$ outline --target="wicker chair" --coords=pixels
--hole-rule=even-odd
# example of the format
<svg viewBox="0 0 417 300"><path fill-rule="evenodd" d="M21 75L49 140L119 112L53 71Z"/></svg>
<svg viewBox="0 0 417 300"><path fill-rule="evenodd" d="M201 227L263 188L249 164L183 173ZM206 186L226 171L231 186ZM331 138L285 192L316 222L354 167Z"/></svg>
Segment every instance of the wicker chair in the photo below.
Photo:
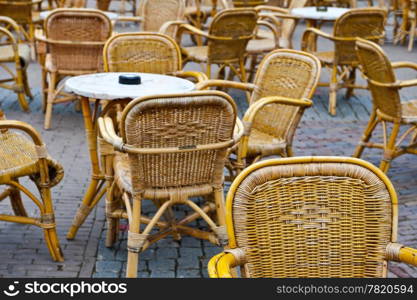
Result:
<svg viewBox="0 0 417 300"><path fill-rule="evenodd" d="M8 17L0 16L0 37L1 41L0 50L0 67L7 72L8 78L0 79L0 87L12 90L16 92L20 106L25 111L29 111L29 106L26 100L26 96L33 98L29 88L27 72L27 68L30 62L31 50L29 45L23 43L24 38L19 25L15 21ZM10 64L13 64L15 68L15 72L10 68Z"/></svg>
<svg viewBox="0 0 417 300"><path fill-rule="evenodd" d="M226 93L209 91L175 95L156 96L140 98L130 102L124 110L119 124L120 136L116 135L116 130L110 117L99 118L98 122L101 134L106 142L110 143L117 151L114 157L114 183L110 185L108 192L107 212L108 218L125 218L129 219L127 277L137 277L138 253L144 251L151 244L171 234L178 240L183 233L218 244L225 244L223 184L223 170L229 148L236 144L238 140L233 137L236 118L236 107L233 101ZM151 219L141 215L141 203L142 199L151 199L159 209ZM171 207L178 204L187 205L195 212L180 220L176 219ZM212 232L199 230L185 225L201 217L206 221ZM188 198L205 195L207 201L202 208ZM207 215L211 212L216 212L217 224ZM156 225L160 230L154 234L150 233ZM146 224L146 228L140 232L140 224ZM118 231L113 231L109 235L115 235ZM166 222L160 219L164 215Z"/></svg>
<svg viewBox="0 0 417 300"><path fill-rule="evenodd" d="M39 12L34 11L33 6L43 1L41 0L11 0L13 1L5 0L0 0L0 15L9 17L25 29L21 32L23 32L28 40L33 43L36 24L41 25L42 21L39 16Z"/></svg>
<svg viewBox="0 0 417 300"><path fill-rule="evenodd" d="M207 39L207 46L182 47L182 52L184 56L184 64L190 61L192 61L206 65L206 73L209 78L212 78L211 71L211 65L215 64L219 65L218 75L214 78L220 77L220 74L225 74L225 69L228 67L231 73L237 76L242 82L246 82L247 78L244 64L247 44L254 36L257 20L257 14L254 9L238 8L236 9L226 9L216 14L211 23L208 33L202 31L197 28L187 24L183 24L179 26L179 41L183 33L187 32L195 36L202 37Z"/></svg>
<svg viewBox="0 0 417 300"><path fill-rule="evenodd" d="M417 31L417 0L405 0L401 2L401 16L402 22L396 35L394 39L394 44L400 42L404 43L408 35L409 40L408 51L412 51L415 38Z"/></svg>
<svg viewBox="0 0 417 300"><path fill-rule="evenodd" d="M236 163L231 161L230 169L232 177L247 166L266 156L278 155L283 157L293 156L292 145L294 135L305 109L313 104L309 99L313 96L319 78L321 67L317 58L310 54L304 52L292 50L275 50L264 58L259 67L253 84L245 84L234 82L218 80L212 80L197 85L196 89L204 89L210 87L228 87L251 91L250 105L243 118L243 122L245 126L245 133L238 147Z"/></svg>
<svg viewBox="0 0 417 300"><path fill-rule="evenodd" d="M219 278L233 277L234 267L240 267L242 277L262 278L303 277L387 277L387 261L400 261L417 266L417 250L396 243L398 215L397 196L393 186L388 178L378 168L367 162L358 159L338 157L298 157L284 159L263 161L248 168L234 181L227 196L226 205L226 222L229 239L229 245L224 252L213 257L209 262L208 268L210 277Z"/></svg>
<svg viewBox="0 0 417 300"><path fill-rule="evenodd" d="M373 111L366 129L361 140L354 153L354 157L360 157L365 147L383 149L384 152L380 167L382 171L387 172L393 159L405 153L417 154L417 100L412 100L401 104L399 90L402 88L417 86L417 79L407 80L401 81L396 79L394 70L401 68L409 68L417 71L417 64L410 62L403 62L391 63L380 47L374 43L359 39L356 44L358 57L363 68L363 73L367 78L373 101ZM383 143L371 143L370 140L375 129L378 124L383 124L384 139ZM402 145L406 138L410 137L410 143L406 146ZM389 135L387 131L387 123L392 125L392 129ZM400 127L409 127L405 132L400 133Z"/></svg>
<svg viewBox="0 0 417 300"><path fill-rule="evenodd" d="M56 9L49 15L45 21L45 37L36 37L39 41L46 44L49 50L45 60L45 64L42 71L42 79L44 95L44 111L46 111L44 128L48 130L51 126L52 111L54 104L71 101L78 99L73 95L68 95L62 91L63 84L58 88L58 83L65 77L98 72L103 70L103 66L102 53L105 42L112 34L112 25L110 20L103 12L93 9L64 9ZM49 81L46 80L49 74Z"/></svg>
<svg viewBox="0 0 417 300"><path fill-rule="evenodd" d="M329 86L329 110L330 114L335 115L336 111L337 91L342 88L347 88L345 97L350 98L353 94L354 88L366 88L355 83L356 79L356 70L359 65L358 59L355 52L354 43L356 37L360 37L375 41L381 40L385 34L384 27L386 19L386 10L378 8L363 8L359 9L351 9L336 20L334 27L333 35L328 34L315 28L307 28L303 36L302 47L303 51L308 51L316 55L321 61L323 66L329 68L331 73L330 83L321 83L320 85ZM316 49L311 49L312 41L318 36L334 42L334 51L316 52Z"/></svg>
<svg viewBox="0 0 417 300"><path fill-rule="evenodd" d="M49 157L46 147L37 131L28 124L18 121L5 120L3 113L0 109L0 185L7 186L4 190L0 192L0 202L9 196L11 202L12 208L15 215L0 214L0 220L2 221L33 225L43 228L46 244L54 261L63 261L63 257L56 231L56 227L50 189L61 181L63 174L63 170L61 166ZM33 217L29 217L23 204L20 192L24 193L39 208L40 214L39 218ZM24 177L28 177L35 183L40 195L40 199L36 196L24 186L19 183L19 179Z"/></svg>
<svg viewBox="0 0 417 300"><path fill-rule="evenodd" d="M177 26L171 26L179 24L186 23L185 10L185 0L142 0L136 12L137 16L129 17L119 17L117 22L134 22L140 24L140 31L153 32L159 32L165 23L170 22L170 26L167 25L164 33L172 37L176 37L176 32Z"/></svg>

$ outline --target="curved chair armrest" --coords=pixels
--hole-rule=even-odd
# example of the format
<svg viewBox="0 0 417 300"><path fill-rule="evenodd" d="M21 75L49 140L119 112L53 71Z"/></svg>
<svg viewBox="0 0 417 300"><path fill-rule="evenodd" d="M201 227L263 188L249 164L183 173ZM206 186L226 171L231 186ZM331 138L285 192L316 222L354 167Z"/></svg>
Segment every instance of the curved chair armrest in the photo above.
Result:
<svg viewBox="0 0 417 300"><path fill-rule="evenodd" d="M279 48L279 42L280 32L279 30L280 26L278 20L272 17L266 17L266 18L258 20L257 23L258 28L263 26L264 27L268 28L272 33L274 38L274 42L276 47ZM267 21L270 20L271 22Z"/></svg>
<svg viewBox="0 0 417 300"><path fill-rule="evenodd" d="M417 71L417 63L405 61L397 61L399 62L395 62L391 63L391 66L395 69L404 68L408 68L413 69Z"/></svg>
<svg viewBox="0 0 417 300"><path fill-rule="evenodd" d="M41 136L36 129L35 129L30 125L26 123L20 121L10 120L0 120L0 130L5 129L14 129L22 131L29 135L36 146L44 146L44 144Z"/></svg>
<svg viewBox="0 0 417 300"><path fill-rule="evenodd" d="M208 80L208 79L207 75L201 72L193 71L176 71L178 72L174 72L173 75L178 77L185 78L194 78L197 84L202 83L203 83Z"/></svg>
<svg viewBox="0 0 417 300"><path fill-rule="evenodd" d="M175 26L179 26L185 24L189 24L185 21L181 20L178 20L174 21L169 21L164 23L160 28L159 33L163 34L167 34L169 28Z"/></svg>
<svg viewBox="0 0 417 300"><path fill-rule="evenodd" d="M218 87L233 88L251 92L256 88L256 85L248 83L244 83L231 81L223 80L206 80L196 86L196 90L202 90L207 89L211 87Z"/></svg>
<svg viewBox="0 0 417 300"><path fill-rule="evenodd" d="M399 254L399 261L415 266L417 266L417 249L415 249L407 247L404 247L400 249Z"/></svg>
<svg viewBox="0 0 417 300"><path fill-rule="evenodd" d="M115 131L113 122L111 118L106 116L100 116L97 121L99 128L100 133L104 140L120 151L123 151L123 142L122 138L117 135Z"/></svg>
<svg viewBox="0 0 417 300"><path fill-rule="evenodd" d="M283 8L273 6L263 5L258 5L260 6L256 6L255 9L258 13L261 13L263 11L275 12L276 13L289 14L290 12L290 10Z"/></svg>
<svg viewBox="0 0 417 300"><path fill-rule="evenodd" d="M409 87L417 86L417 79L407 80L397 80L396 82L392 83L383 83L378 81L372 80L364 76L369 82L370 83L376 86L381 87L388 88L399 89Z"/></svg>
<svg viewBox="0 0 417 300"><path fill-rule="evenodd" d="M223 252L211 258L208 264L208 271L210 278L233 278L232 269L233 268L237 266L238 266L238 259L231 253L225 253Z"/></svg>
<svg viewBox="0 0 417 300"><path fill-rule="evenodd" d="M229 41L246 39L250 39L254 37L254 35L248 36L230 37L214 36L193 26L189 24L180 24L179 27L178 40L181 40L181 37L183 33L188 31L189 34L194 35L200 36L204 37L208 39L222 41Z"/></svg>
<svg viewBox="0 0 417 300"><path fill-rule="evenodd" d="M5 16L0 16L0 23L7 23L12 26L14 31L20 32L21 28L17 22L13 19L9 17Z"/></svg>
<svg viewBox="0 0 417 300"><path fill-rule="evenodd" d="M144 21L143 17L137 16L119 16L115 21L115 23L122 22L135 22L139 24Z"/></svg>

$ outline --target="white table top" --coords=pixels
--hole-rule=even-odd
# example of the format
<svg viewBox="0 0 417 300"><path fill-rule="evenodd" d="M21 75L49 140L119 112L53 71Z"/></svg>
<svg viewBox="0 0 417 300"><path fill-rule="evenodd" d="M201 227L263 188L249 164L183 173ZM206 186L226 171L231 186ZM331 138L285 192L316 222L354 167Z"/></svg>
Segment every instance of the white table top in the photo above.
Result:
<svg viewBox="0 0 417 300"><path fill-rule="evenodd" d="M295 15L295 16L307 19L316 20L322 20L333 21L337 19L342 15L351 9L346 8L332 7L327 7L327 11L317 11L317 7L303 7L301 8L295 8L291 10L291 14Z"/></svg>
<svg viewBox="0 0 417 300"><path fill-rule="evenodd" d="M65 83L65 90L81 96L97 99L106 100L112 100L129 98L132 99L139 97L155 95L183 93L193 91L195 85L190 81L173 76L145 73L98 73L94 74L90 74L77 76L69 78ZM138 85L127 85L118 83L118 77L122 74L131 74L140 75L142 84Z"/></svg>
<svg viewBox="0 0 417 300"><path fill-rule="evenodd" d="M39 17L41 20L45 20L54 10L47 10L49 11L44 11L40 12ZM102 12L111 20L116 20L118 18L118 14L110 12Z"/></svg>

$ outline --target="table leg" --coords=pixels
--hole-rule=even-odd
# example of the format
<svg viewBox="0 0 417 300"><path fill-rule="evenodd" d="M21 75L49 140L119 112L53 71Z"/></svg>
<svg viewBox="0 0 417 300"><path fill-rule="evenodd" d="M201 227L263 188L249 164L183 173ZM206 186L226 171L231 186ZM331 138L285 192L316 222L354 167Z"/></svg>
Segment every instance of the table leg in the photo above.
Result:
<svg viewBox="0 0 417 300"><path fill-rule="evenodd" d="M105 192L104 177L100 170L97 146L97 137L96 130L94 126L94 120L92 119L89 99L85 97L81 97L81 107L83 115L88 146L92 170L91 182L79 208L74 218L73 223L67 234L67 239L74 239L75 236L79 228L84 222L91 211L103 196Z"/></svg>

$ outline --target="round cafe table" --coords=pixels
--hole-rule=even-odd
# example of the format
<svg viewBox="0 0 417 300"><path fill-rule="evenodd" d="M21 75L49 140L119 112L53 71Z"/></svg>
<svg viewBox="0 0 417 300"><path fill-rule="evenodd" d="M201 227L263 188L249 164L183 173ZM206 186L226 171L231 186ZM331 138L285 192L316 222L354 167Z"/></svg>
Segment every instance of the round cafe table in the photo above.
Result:
<svg viewBox="0 0 417 300"><path fill-rule="evenodd" d="M332 7L327 7L327 11L318 11L317 8L319 7L303 7L301 8L295 8L291 10L291 14L298 17L306 20L307 26L312 27L317 27L321 22L330 21L334 21L338 19L338 18L351 9L346 8Z"/></svg>
<svg viewBox="0 0 417 300"><path fill-rule="evenodd" d="M97 133L96 119L99 106L101 100L111 101L125 99L131 100L139 97L155 95L185 93L194 90L194 83L187 80L176 77L156 74L142 73L98 73L94 74L82 75L69 78L65 83L65 90L80 96L81 106L84 122L91 165L91 181L88 188L67 235L67 239L73 239L77 233L78 229L84 222L91 211L103 196L106 190L104 171L100 168L97 144L98 140ZM135 74L141 77L141 85L123 85L118 83L118 77L123 74ZM90 101L94 101L94 113L91 114Z"/></svg>

